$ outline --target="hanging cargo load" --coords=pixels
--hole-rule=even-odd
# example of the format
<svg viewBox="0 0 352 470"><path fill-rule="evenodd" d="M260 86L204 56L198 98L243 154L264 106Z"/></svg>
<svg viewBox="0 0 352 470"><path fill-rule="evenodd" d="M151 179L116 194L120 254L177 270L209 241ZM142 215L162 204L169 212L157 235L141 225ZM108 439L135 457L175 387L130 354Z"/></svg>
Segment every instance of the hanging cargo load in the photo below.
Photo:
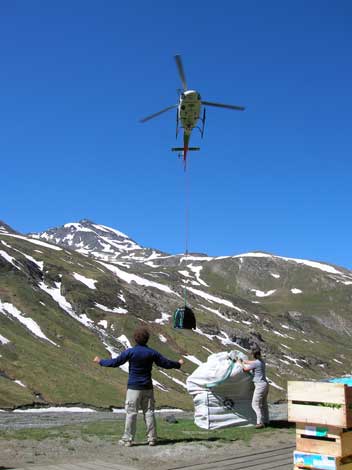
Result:
<svg viewBox="0 0 352 470"><path fill-rule="evenodd" d="M195 329L196 327L196 321L195 316L191 308L187 306L183 306L185 307L177 308L174 313L173 318L173 327L177 329Z"/></svg>

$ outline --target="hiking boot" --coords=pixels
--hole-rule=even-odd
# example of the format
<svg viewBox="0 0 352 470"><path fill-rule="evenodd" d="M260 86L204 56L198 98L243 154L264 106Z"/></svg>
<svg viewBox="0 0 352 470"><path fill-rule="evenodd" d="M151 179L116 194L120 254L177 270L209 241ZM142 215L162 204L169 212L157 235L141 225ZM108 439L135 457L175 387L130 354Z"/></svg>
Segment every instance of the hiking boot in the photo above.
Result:
<svg viewBox="0 0 352 470"><path fill-rule="evenodd" d="M130 447L134 445L133 441L128 441L121 439L118 442L118 444L121 446Z"/></svg>
<svg viewBox="0 0 352 470"><path fill-rule="evenodd" d="M255 426L256 429L260 429L265 428L265 425L262 423L258 424Z"/></svg>

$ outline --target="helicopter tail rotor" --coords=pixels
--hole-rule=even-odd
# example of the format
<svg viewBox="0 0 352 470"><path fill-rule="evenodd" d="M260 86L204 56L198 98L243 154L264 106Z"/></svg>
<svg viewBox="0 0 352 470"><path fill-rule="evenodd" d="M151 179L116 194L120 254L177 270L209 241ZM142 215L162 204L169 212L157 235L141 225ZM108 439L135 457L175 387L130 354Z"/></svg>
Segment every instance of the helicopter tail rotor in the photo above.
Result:
<svg viewBox="0 0 352 470"><path fill-rule="evenodd" d="M181 57L180 55L176 55L175 58L176 63L183 88L183 92L187 90L187 85L184 70L182 62Z"/></svg>

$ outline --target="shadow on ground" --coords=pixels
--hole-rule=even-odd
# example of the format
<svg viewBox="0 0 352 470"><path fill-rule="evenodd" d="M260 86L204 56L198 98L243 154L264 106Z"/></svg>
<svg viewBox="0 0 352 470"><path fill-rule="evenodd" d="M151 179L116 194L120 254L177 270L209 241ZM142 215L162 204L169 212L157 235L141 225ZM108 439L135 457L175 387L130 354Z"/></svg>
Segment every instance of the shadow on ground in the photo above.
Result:
<svg viewBox="0 0 352 470"><path fill-rule="evenodd" d="M297 423L285 421L284 420L282 421L271 421L268 427L268 428L279 429L286 429L295 428L296 424Z"/></svg>
<svg viewBox="0 0 352 470"><path fill-rule="evenodd" d="M157 444L157 446L168 445L176 444L178 443L182 443L187 444L185 443L204 442L212 442L221 441L225 442L224 438L216 437L211 437L203 438L201 437L197 438L193 437L193 438L189 437L191 438L184 438L176 439L178 438L168 439L158 439ZM149 445L146 443L136 443L132 446L135 447L140 446L144 446ZM233 439L232 441L228 439L226 439L226 442L234 442L238 440L239 439ZM1 466L0 469L1 470Z"/></svg>

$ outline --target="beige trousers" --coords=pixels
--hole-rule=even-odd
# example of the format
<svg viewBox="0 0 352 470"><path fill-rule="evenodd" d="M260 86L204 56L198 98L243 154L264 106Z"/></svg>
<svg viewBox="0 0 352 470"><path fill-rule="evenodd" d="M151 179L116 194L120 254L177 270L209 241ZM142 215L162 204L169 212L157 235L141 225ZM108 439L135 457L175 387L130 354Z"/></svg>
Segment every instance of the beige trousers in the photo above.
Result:
<svg viewBox="0 0 352 470"><path fill-rule="evenodd" d="M269 384L266 382L261 381L261 382L254 383L255 388L252 401L252 407L256 414L257 418L257 424L269 424L269 416L267 399L269 388Z"/></svg>
<svg viewBox="0 0 352 470"><path fill-rule="evenodd" d="M133 441L135 437L138 412L142 408L144 420L146 427L148 442L157 440L156 423L154 414L155 402L153 389L143 390L137 390L127 389L125 407L126 413L125 430L122 439L125 441Z"/></svg>

